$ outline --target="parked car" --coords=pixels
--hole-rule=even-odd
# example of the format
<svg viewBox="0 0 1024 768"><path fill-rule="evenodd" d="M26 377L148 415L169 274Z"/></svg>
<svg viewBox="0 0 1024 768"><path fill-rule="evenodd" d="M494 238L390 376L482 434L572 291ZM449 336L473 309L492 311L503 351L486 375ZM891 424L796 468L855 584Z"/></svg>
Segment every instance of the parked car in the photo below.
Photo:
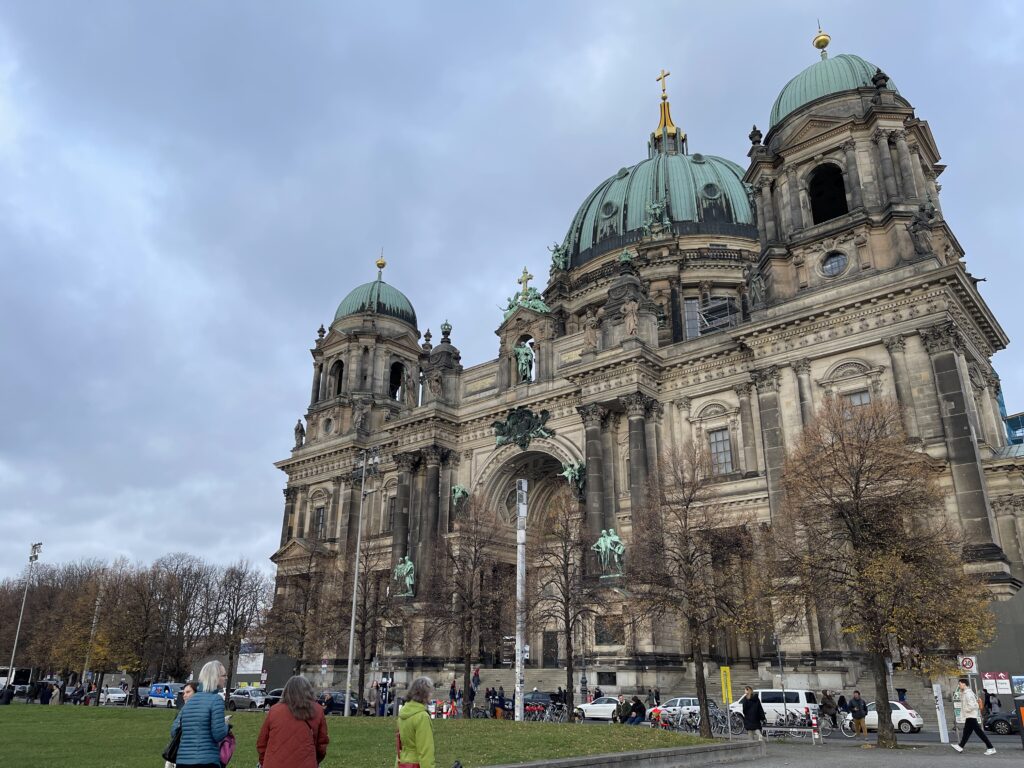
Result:
<svg viewBox="0 0 1024 768"><path fill-rule="evenodd" d="M893 727L904 733L916 733L922 730L924 723L923 719L917 712L906 705L895 701L889 702ZM867 714L865 720L865 727L870 731L878 731L878 713L874 702L868 702L867 707ZM851 719L848 713L845 718Z"/></svg>
<svg viewBox="0 0 1024 768"><path fill-rule="evenodd" d="M176 706L177 696L185 685L181 683L177 683L168 682L164 683L157 683L149 687L148 704L152 707L157 707L172 708Z"/></svg>
<svg viewBox="0 0 1024 768"><path fill-rule="evenodd" d="M148 702L150 687L148 686L139 686L136 691L137 699L139 706L147 706Z"/></svg>
<svg viewBox="0 0 1024 768"><path fill-rule="evenodd" d="M549 692L535 691L531 691L523 695L524 706L533 705L537 705L545 707L549 706L552 702L552 696Z"/></svg>
<svg viewBox="0 0 1024 768"><path fill-rule="evenodd" d="M266 695L264 706L268 709L275 704L279 703L283 695L283 688L277 688L269 691Z"/></svg>
<svg viewBox="0 0 1024 768"><path fill-rule="evenodd" d="M1018 713L1014 710L990 714L984 718L984 728L1001 735L1009 735L1020 731L1020 722Z"/></svg>
<svg viewBox="0 0 1024 768"><path fill-rule="evenodd" d="M759 698L769 722L773 722L777 718L794 711L799 714L803 714L805 709L817 714L819 707L815 693L809 690L771 689L754 689L753 694ZM742 713L742 701L737 701L730 705L729 711Z"/></svg>
<svg viewBox="0 0 1024 768"><path fill-rule="evenodd" d="M126 704L127 700L127 693L118 687L108 687L101 690L99 696L99 704L106 705Z"/></svg>
<svg viewBox="0 0 1024 768"><path fill-rule="evenodd" d="M226 703L227 709L234 711L237 709L253 709L261 708L265 705L266 693L263 689L257 688L243 687L234 690L227 699Z"/></svg>
<svg viewBox="0 0 1024 768"><path fill-rule="evenodd" d="M345 696L344 692L329 691L323 693L318 697L318 701L324 709L325 715L329 715L334 714L339 715L343 714ZM358 710L357 696L353 693L349 693L349 701L350 713L353 715L357 714Z"/></svg>
<svg viewBox="0 0 1024 768"><path fill-rule="evenodd" d="M581 713L584 719L598 719L611 720L615 712L618 705L617 697L603 696L591 702L577 705L576 709L577 713Z"/></svg>
<svg viewBox="0 0 1024 768"><path fill-rule="evenodd" d="M680 697L674 697L651 709L648 714L648 719L652 719L653 715L656 711L666 716L674 717L681 712L688 713L695 713L699 711L699 699L695 696L684 696ZM713 699L707 698L709 710L717 708L717 704Z"/></svg>

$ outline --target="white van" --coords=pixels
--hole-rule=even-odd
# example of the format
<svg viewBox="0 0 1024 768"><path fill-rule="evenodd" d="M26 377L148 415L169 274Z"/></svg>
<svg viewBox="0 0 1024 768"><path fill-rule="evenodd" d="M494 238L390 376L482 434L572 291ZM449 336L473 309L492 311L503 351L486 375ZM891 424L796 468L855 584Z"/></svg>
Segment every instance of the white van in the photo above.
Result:
<svg viewBox="0 0 1024 768"><path fill-rule="evenodd" d="M818 713L819 706L814 692L809 690L773 689L754 689L753 694L760 699L768 724L783 716L784 711L790 713L795 712L799 715L803 715L806 707L811 713ZM742 713L742 698L730 706L730 710Z"/></svg>

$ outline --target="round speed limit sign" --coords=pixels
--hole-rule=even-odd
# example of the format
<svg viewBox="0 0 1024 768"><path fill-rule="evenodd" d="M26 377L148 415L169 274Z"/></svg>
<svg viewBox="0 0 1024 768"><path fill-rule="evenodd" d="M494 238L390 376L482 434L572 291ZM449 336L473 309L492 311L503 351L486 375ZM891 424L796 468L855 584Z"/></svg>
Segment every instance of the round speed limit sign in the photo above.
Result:
<svg viewBox="0 0 1024 768"><path fill-rule="evenodd" d="M966 673L972 673L976 672L977 660L975 656L963 656L959 658L959 665L961 670Z"/></svg>

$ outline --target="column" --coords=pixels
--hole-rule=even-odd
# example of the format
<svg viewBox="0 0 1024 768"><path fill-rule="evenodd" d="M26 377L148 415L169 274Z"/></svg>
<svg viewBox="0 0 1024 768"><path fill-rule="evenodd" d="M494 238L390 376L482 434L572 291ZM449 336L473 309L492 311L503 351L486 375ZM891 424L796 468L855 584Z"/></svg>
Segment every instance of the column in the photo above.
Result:
<svg viewBox="0 0 1024 768"><path fill-rule="evenodd" d="M967 402L969 384L962 379L958 357L962 354L963 340L952 321L919 330L931 361L939 403L939 407L956 501L967 545L965 555L968 560L993 560L1002 555L997 540L986 492L976 441L971 426Z"/></svg>
<svg viewBox="0 0 1024 768"><path fill-rule="evenodd" d="M920 199L924 199L927 195L927 187L925 179L920 154L920 147L918 144L910 145L911 162L915 186Z"/></svg>
<svg viewBox="0 0 1024 768"><path fill-rule="evenodd" d="M607 411L602 421L602 454L607 460L605 470L606 474L603 492L603 514L600 528L616 527L617 513L616 478L618 466L615 447L619 420L619 414Z"/></svg>
<svg viewBox="0 0 1024 768"><path fill-rule="evenodd" d="M422 449L421 454L425 464L423 519L418 546L420 554L416 564L419 573L426 573L423 569L427 563L434 561L434 545L437 540L436 535L439 514L440 470L441 449L436 446L429 446Z"/></svg>
<svg viewBox="0 0 1024 768"><path fill-rule="evenodd" d="M799 401L800 405L801 420L802 426L806 426L814 419L814 409L810 375L810 361L805 358L793 362L792 366L797 376Z"/></svg>
<svg viewBox="0 0 1024 768"><path fill-rule="evenodd" d="M778 235L775 214L775 208L771 190L771 179L763 178L760 185L761 194L760 196L763 202L764 222L766 241L769 245L778 241Z"/></svg>
<svg viewBox="0 0 1024 768"><path fill-rule="evenodd" d="M628 422L628 439L630 466L630 492L632 509L637 510L644 503L648 472L645 416L648 398L640 392L624 396L621 401L626 410Z"/></svg>
<svg viewBox="0 0 1024 768"><path fill-rule="evenodd" d="M455 451L446 451L441 474L439 497L439 516L437 530L438 540L451 530L452 498L452 487L456 484L454 481L459 463L459 454Z"/></svg>
<svg viewBox="0 0 1024 768"><path fill-rule="evenodd" d="M645 415L645 439L646 447L648 472L651 474L656 474L659 466L659 450L657 421L658 421L657 415L660 408L660 403L653 399L648 399Z"/></svg>
<svg viewBox="0 0 1024 768"><path fill-rule="evenodd" d="M330 538L341 539L341 534L340 526L341 518L340 510L342 488L347 478L343 475L339 475L334 478L330 507L327 520L325 522L325 538Z"/></svg>
<svg viewBox="0 0 1024 768"><path fill-rule="evenodd" d="M917 199L919 195L916 184L909 148L907 141L907 132L901 129L894 132L902 182L902 186L905 198Z"/></svg>
<svg viewBox="0 0 1024 768"><path fill-rule="evenodd" d="M320 395L324 368L323 360L314 363L314 374L313 378L310 405L314 405L320 399Z"/></svg>
<svg viewBox="0 0 1024 768"><path fill-rule="evenodd" d="M755 195L755 200L760 243L762 250L766 244L766 237L765 210L763 197L759 187Z"/></svg>
<svg viewBox="0 0 1024 768"><path fill-rule="evenodd" d="M752 410L750 398L752 387L752 383L746 382L734 387L739 399L740 421L740 426L742 434L742 445L744 469L744 476L750 477L758 474L755 440L755 430L753 422Z"/></svg>
<svg viewBox="0 0 1024 768"><path fill-rule="evenodd" d="M775 365L752 371L753 382L757 389L761 427L761 435L765 460L770 512L773 516L780 511L783 499L782 472L785 459L785 451L778 398L779 374Z"/></svg>
<svg viewBox="0 0 1024 768"><path fill-rule="evenodd" d="M297 489L289 487L282 490L285 500L280 546L284 546L289 539L289 528L293 520L296 500L298 495ZM294 529L291 534L294 538Z"/></svg>
<svg viewBox="0 0 1024 768"><path fill-rule="evenodd" d="M409 514L412 470L416 461L415 453L400 453L395 456L395 461L398 468L398 483L396 495L396 506L393 533L392 557L394 564L408 553L409 523Z"/></svg>
<svg viewBox="0 0 1024 768"><path fill-rule="evenodd" d="M894 169L890 152L887 132L878 128L871 137L876 144L883 183L884 203L895 201L898 196Z"/></svg>
<svg viewBox="0 0 1024 768"><path fill-rule="evenodd" d="M802 214L800 207L799 190L796 169L791 167L787 173L788 181L790 228L790 232L795 233L803 228Z"/></svg>
<svg viewBox="0 0 1024 768"><path fill-rule="evenodd" d="M912 440L920 440L921 437L905 354L905 337L901 335L896 335L889 337L883 338L883 343L889 353L898 402L902 407L904 424L908 437Z"/></svg>
<svg viewBox="0 0 1024 768"><path fill-rule="evenodd" d="M679 441L678 449L681 455L687 450L693 439L692 430L692 425L690 420L691 412L691 398L685 396L676 401L676 406L678 411Z"/></svg>
<svg viewBox="0 0 1024 768"><path fill-rule="evenodd" d="M855 141L851 139L846 142L842 145L845 154L846 168L846 176L851 196L852 209L862 208L863 204L862 192L857 161L856 146Z"/></svg>
<svg viewBox="0 0 1024 768"><path fill-rule="evenodd" d="M586 528L589 536L595 540L599 536L604 520L604 479L601 423L607 411L595 402L577 408L583 420L585 428L586 494Z"/></svg>
<svg viewBox="0 0 1024 768"><path fill-rule="evenodd" d="M357 344L347 350L348 362L345 368L345 373L348 379L347 392L353 393L359 390L359 368L361 347Z"/></svg>

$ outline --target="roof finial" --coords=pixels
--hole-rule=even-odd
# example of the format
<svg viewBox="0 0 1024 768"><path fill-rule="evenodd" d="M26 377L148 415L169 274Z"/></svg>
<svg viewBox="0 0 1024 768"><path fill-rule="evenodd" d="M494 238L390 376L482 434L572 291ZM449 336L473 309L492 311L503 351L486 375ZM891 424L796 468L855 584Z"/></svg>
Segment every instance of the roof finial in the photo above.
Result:
<svg viewBox="0 0 1024 768"><path fill-rule="evenodd" d="M652 135L652 141L664 151L669 149L668 144L672 144L672 152L681 151L685 153L685 134L679 130L672 120L667 94L666 79L671 73L661 68L659 76L655 78L661 85L660 121L656 130ZM679 134L679 143L665 141L670 137L675 138Z"/></svg>
<svg viewBox="0 0 1024 768"><path fill-rule="evenodd" d="M516 281L522 286L521 295L524 300L529 297L528 285L530 280L535 278L532 274L531 275L525 266L524 266L522 275Z"/></svg>
<svg viewBox="0 0 1024 768"><path fill-rule="evenodd" d="M378 269L378 280L382 279L382 270L386 267L387 263L383 256L383 247L381 247L381 251L379 256L375 263Z"/></svg>
<svg viewBox="0 0 1024 768"><path fill-rule="evenodd" d="M812 45L821 52L822 61L827 58L827 53L826 49L829 44L831 39L829 35L823 31L820 24L820 20L818 20L818 31L812 41Z"/></svg>

